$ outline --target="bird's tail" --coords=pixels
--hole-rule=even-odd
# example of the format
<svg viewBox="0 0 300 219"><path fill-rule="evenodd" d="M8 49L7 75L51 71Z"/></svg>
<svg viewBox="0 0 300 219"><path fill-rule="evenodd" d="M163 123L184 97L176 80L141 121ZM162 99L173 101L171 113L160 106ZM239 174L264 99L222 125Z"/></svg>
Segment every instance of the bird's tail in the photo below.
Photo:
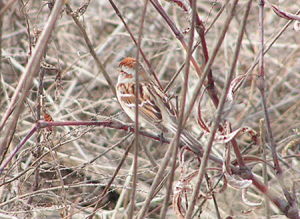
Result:
<svg viewBox="0 0 300 219"><path fill-rule="evenodd" d="M198 140L189 133L190 132L185 129L182 129L181 132L180 139L183 144L187 146L195 153L199 155L202 155L203 153L203 149L201 145ZM174 124L173 124L169 126L169 130L174 134L176 134L177 130L177 126Z"/></svg>

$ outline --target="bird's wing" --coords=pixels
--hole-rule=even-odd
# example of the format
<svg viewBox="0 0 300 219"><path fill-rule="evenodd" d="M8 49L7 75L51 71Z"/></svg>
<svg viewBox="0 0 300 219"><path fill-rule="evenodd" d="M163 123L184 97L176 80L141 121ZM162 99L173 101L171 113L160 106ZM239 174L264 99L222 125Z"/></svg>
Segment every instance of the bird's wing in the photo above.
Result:
<svg viewBox="0 0 300 219"><path fill-rule="evenodd" d="M157 86L156 86L152 83L150 84L151 88L149 90L151 91L153 96L158 97L158 101L157 99L158 105L162 105L160 106L165 109L166 113L171 117L176 120L177 116L177 112L176 108L175 108L170 100L169 96L165 93Z"/></svg>
<svg viewBox="0 0 300 219"><path fill-rule="evenodd" d="M156 100L149 90L149 88L146 84L142 83L141 83L139 87L139 97L138 104L139 108L139 112L140 116L149 122L149 123L153 123L158 124L162 121L162 115L161 110L158 105ZM136 88L135 84L118 84L118 89L120 94L118 96L120 103L126 112L125 108L130 109L134 115L136 97L135 96L135 88Z"/></svg>

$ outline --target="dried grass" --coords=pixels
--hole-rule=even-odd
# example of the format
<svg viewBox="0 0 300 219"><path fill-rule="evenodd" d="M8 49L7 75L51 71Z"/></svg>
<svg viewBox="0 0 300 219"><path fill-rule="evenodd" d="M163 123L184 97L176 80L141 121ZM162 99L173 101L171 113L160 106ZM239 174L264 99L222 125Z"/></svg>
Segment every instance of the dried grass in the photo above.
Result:
<svg viewBox="0 0 300 219"><path fill-rule="evenodd" d="M0 218L85 218L93 213L97 201L109 182L113 180L95 215L99 218L125 218L128 210L132 185L133 161L133 149L129 149L129 156L124 156L126 149L133 143L133 135L123 130L100 126L61 126L41 130L28 140L6 168L0 179ZM65 9L61 12L48 44L42 70L34 78L28 94L25 99L7 152L3 154L2 161L7 159L13 150L33 127L39 116L50 115L54 121L121 121L130 127L131 122L122 111L99 66L100 62L114 84L116 82L118 61L127 56L136 57L137 49L128 32L108 1L86 1L88 8L82 15L79 11L78 19L83 26L97 55L99 64L91 54L79 28ZM266 97L273 134L280 165L283 170L282 179L288 191L299 201L299 192L300 74L300 43L299 32L294 31L292 23L274 43L265 55ZM35 42L48 19L50 12L48 5L41 1L21 1L11 5L4 13L2 19L0 74L0 119L4 118L5 113L27 64ZM120 0L115 2L133 35L137 40L142 16L145 16L141 48L164 87L186 60L186 52L156 9L149 3L146 15L142 15L143 1L132 1ZM232 125L233 130L245 126L260 132L260 121L264 116L260 93L255 84L258 68L249 71L259 54L259 31L258 8L257 1L253 1L235 72L236 76L248 72L251 77L242 86L235 95L234 106L225 117ZM284 214L272 203L269 210L265 203L257 207L247 206L242 198L242 189L227 188L222 192L218 191L224 182L216 184L222 175L219 164L209 161L207 168L207 177L202 183L199 198L195 206L197 210L195 218L199 215L203 218L217 218L216 207L222 218L265 218L267 214L272 218L285 218ZM135 211L135 216L142 207L164 156L168 148L168 144L163 144L148 137L140 136L140 147L138 159ZM241 0L211 69L218 94L220 96L234 53L238 32L246 2ZM278 17L266 4L264 29L267 46L287 21ZM210 25L223 5L223 1L197 1L198 12L206 28ZM205 35L209 56L220 33L231 6L230 3ZM168 15L182 31L190 26L188 15L175 5L162 1L162 4ZM263 159L260 145L254 145L247 134L236 137L239 147L245 157L255 156ZM184 152L186 161L180 164L175 172L174 185L182 178L182 171L187 175L197 169L198 162L190 152ZM159 218L167 188L162 184L152 201L146 218ZM201 103L202 115L207 124L212 124L216 110L209 95L205 94ZM268 166L267 171L268 184L275 197L284 199L280 184L273 169ZM197 109L196 104L186 126L199 135L203 129L197 124ZM297 0L280 1L279 7L294 14L300 5ZM187 96L189 102L198 80L195 69L191 66L189 85ZM251 185L246 196L252 202L264 201L264 195ZM167 92L171 95L179 95L182 88L183 71ZM256 163L246 163L261 181L263 165L253 158ZM224 144L214 144L212 150L215 155L222 157L224 152ZM180 214L180 209L174 210L170 201L166 218L174 218ZM194 57L201 68L204 60L201 48L196 50ZM84 6L83 1L69 1L73 11ZM266 161L273 166L270 148L266 147ZM43 90L39 90L41 72L43 72ZM5 126L0 135L0 143L5 137ZM189 33L185 33L184 40L188 43ZM197 179L193 179L187 186L194 185ZM201 142L206 145L208 139L202 138ZM168 182L161 177L160 182L164 183ZM188 191L187 196L191 197L192 192ZM233 161L236 156L231 152ZM120 170L116 172L118 165Z"/></svg>

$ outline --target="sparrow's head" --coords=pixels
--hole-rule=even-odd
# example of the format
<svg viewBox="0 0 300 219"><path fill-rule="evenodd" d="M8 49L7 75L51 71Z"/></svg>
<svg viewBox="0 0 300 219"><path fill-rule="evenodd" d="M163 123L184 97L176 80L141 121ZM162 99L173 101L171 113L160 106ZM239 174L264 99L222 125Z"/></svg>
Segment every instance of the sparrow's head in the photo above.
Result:
<svg viewBox="0 0 300 219"><path fill-rule="evenodd" d="M137 59L130 57L126 57L120 62L119 66L120 70L119 77L119 81L122 80L122 82L127 81L134 81L135 79L135 74L137 73L143 77L144 78L140 78L143 80L146 75L146 73L142 65L135 60Z"/></svg>

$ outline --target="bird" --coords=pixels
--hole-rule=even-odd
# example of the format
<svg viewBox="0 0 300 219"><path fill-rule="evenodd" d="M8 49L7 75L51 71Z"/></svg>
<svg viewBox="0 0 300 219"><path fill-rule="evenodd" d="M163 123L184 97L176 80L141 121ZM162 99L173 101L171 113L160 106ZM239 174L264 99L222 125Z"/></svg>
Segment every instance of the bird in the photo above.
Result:
<svg viewBox="0 0 300 219"><path fill-rule="evenodd" d="M139 124L143 127L147 128L151 127L162 131L162 133L169 131L175 135L177 131L178 114L176 109L170 100L170 98L152 79L140 62L139 62L134 58L130 57L126 57L119 63L118 76L118 80L116 86L116 90L117 98L122 108L132 121L135 121L135 116L136 98L135 91L137 87L135 82L135 74L139 74L138 101ZM181 132L180 141L196 154L201 155L203 150L198 140L197 140L190 134L188 130L184 129Z"/></svg>

